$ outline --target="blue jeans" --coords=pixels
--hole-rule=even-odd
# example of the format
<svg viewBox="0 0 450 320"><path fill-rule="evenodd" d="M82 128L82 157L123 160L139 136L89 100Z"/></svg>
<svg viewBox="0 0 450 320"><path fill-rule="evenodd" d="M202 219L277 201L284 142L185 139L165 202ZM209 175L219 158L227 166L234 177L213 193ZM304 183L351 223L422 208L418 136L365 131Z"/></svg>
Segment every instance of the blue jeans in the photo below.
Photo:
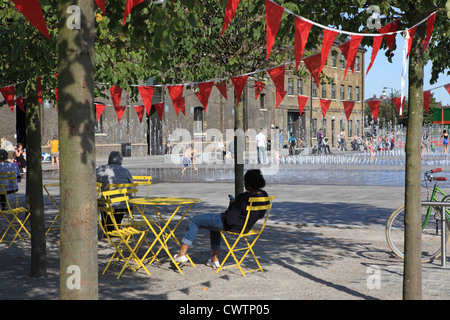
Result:
<svg viewBox="0 0 450 320"><path fill-rule="evenodd" d="M211 250L220 250L220 234L219 230L223 229L223 225L220 214L215 213L213 214L205 214L197 215L192 218L183 238L181 243L191 246L195 239L200 228L211 230L210 231Z"/></svg>
<svg viewBox="0 0 450 320"><path fill-rule="evenodd" d="M266 157L266 151L265 147L259 146L257 146L257 158L258 164L262 163L266 163L267 162Z"/></svg>

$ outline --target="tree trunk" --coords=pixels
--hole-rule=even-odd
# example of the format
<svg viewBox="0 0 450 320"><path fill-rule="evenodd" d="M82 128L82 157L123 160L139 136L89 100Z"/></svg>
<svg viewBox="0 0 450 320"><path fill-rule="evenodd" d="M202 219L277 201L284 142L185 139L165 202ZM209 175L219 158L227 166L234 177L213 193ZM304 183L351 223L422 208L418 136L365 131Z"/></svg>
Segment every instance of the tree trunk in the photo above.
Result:
<svg viewBox="0 0 450 320"><path fill-rule="evenodd" d="M41 156L42 155L41 142L41 116L40 107L37 96L36 83L32 80L28 80L25 89L25 96L28 97L25 102L26 110L26 121L27 161L26 188L27 206L30 211L31 237L31 269L30 276L33 277L47 276L46 251L45 224L43 197Z"/></svg>
<svg viewBox="0 0 450 320"><path fill-rule="evenodd" d="M60 145L60 169L61 224L60 285L60 299L98 299L98 258L97 213L95 174L95 138L94 131L95 123L93 107L94 95L94 0L61 0L58 7L58 27L59 31L58 46L58 78L59 112L58 116Z"/></svg>
<svg viewBox="0 0 450 320"><path fill-rule="evenodd" d="M405 195L405 251L403 285L403 299L408 300L415 300L422 299L422 273L421 250L421 144L423 117L423 90L424 68L424 55L422 42L424 38L424 26L422 23L418 28L413 40L410 54L409 69L408 98L408 123L406 145Z"/></svg>

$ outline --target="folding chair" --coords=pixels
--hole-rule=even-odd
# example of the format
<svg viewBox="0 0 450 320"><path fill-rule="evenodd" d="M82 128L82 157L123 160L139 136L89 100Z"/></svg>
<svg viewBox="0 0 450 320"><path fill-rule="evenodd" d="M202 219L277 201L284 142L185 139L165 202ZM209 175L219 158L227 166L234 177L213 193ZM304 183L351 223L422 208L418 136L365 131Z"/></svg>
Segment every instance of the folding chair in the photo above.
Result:
<svg viewBox="0 0 450 320"><path fill-rule="evenodd" d="M271 209L274 196L270 196L268 197L253 197L249 199L249 204L247 207L247 215L243 226L241 232L236 232L221 230L220 233L224 241L228 248L228 252L216 272L217 274L220 270L233 267L239 268L244 278L248 272L259 271L264 272L253 250L254 245L260 236L264 229ZM250 215L251 215L254 211L266 210L265 217L263 223L256 223L253 229L247 232L245 232ZM251 253L258 267L259 268L245 271L242 268L242 263L249 252ZM226 266L224 266L230 254L234 258L235 264ZM245 251L239 261L235 254L235 252ZM241 240L245 240L245 245L238 246L238 244ZM236 239L233 241L229 241L225 235L228 235L230 239ZM254 236L253 240L250 239Z"/></svg>
<svg viewBox="0 0 450 320"><path fill-rule="evenodd" d="M52 222L47 230L47 231L45 234L46 237L50 231L54 229L58 229L58 227L53 228L53 226L59 217L60 213L60 208L59 206L51 194L49 190L50 187L59 187L59 183L52 183L54 184L49 184L43 185L43 187L53 204L57 211L57 212Z"/></svg>
<svg viewBox="0 0 450 320"><path fill-rule="evenodd" d="M97 198L100 198L102 195L102 188L101 190L102 184L100 182L96 182L96 188L97 194Z"/></svg>
<svg viewBox="0 0 450 320"><path fill-rule="evenodd" d="M151 184L151 182L152 176L132 176L133 180L133 182L138 184L138 186L142 185L146 185L147 186L147 190L146 197L148 197L149 191L149 187Z"/></svg>
<svg viewBox="0 0 450 320"><path fill-rule="evenodd" d="M10 247L14 242L18 236L21 240L25 239L20 235L21 231L27 234L31 239L31 234L27 229L25 225L30 215L29 210L23 207L17 207L13 208L10 203L8 199L8 194L6 190L6 185L0 183L0 195L3 195L5 197L7 206L6 210L0 210L0 215L4 217L8 223L8 226L1 237L0 242L1 243L10 229L15 230L15 235L9 245ZM25 215L23 220L18 216L23 214ZM17 222L20 227L16 229L15 222Z"/></svg>
<svg viewBox="0 0 450 320"><path fill-rule="evenodd" d="M125 184L107 184L106 191L102 191L103 197L110 199L112 203L121 202L125 202L128 214L129 222L135 226L140 225L145 225L145 221L138 221L134 219L133 215L133 211L129 204L130 195L135 197L137 193L137 183L129 183Z"/></svg>
<svg viewBox="0 0 450 320"><path fill-rule="evenodd" d="M142 267L148 275L151 275L137 254L147 234L147 231L140 231L130 226L126 227L120 226L116 222L114 214L114 209L112 208L110 199L98 199L98 210L102 214L98 216L98 220L103 232L113 246L115 250L104 269L102 274L105 274L108 270L112 262L116 263L122 260L124 264L118 275L117 279L119 279L127 267L134 272ZM114 230L107 230L101 219L101 215L108 215L114 227Z"/></svg>
<svg viewBox="0 0 450 320"><path fill-rule="evenodd" d="M16 180L15 172L7 172L5 173L0 173L0 184L3 184L7 186L14 186L14 189L18 189L18 186ZM15 197L14 206L15 207L19 207L19 200L18 193L16 192L14 192Z"/></svg>

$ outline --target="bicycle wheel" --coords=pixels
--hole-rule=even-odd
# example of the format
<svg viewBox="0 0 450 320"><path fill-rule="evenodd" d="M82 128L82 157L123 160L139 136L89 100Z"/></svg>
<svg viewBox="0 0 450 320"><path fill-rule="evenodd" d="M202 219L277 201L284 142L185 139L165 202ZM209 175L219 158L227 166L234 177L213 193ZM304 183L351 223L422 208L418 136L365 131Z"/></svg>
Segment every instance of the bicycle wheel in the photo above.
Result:
<svg viewBox="0 0 450 320"><path fill-rule="evenodd" d="M426 226L422 228L422 263L429 262L441 256L441 219L440 221L441 211L433 207ZM404 206L401 206L391 214L386 226L386 238L389 246L396 256L404 260L404 212L405 214ZM429 207L422 207L421 212L421 217L422 225L427 215L427 211ZM446 219L446 242L449 243L449 223ZM449 201L450 197L444 200L442 201Z"/></svg>

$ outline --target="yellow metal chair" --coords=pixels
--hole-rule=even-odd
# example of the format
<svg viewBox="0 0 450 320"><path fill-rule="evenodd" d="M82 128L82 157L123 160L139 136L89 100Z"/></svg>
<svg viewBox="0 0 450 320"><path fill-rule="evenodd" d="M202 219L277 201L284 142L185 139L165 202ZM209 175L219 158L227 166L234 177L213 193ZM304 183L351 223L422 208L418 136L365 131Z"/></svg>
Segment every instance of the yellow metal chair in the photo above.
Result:
<svg viewBox="0 0 450 320"><path fill-rule="evenodd" d="M9 245L10 247L14 242L18 236L21 240L25 240L24 239L21 234L21 232L27 234L31 239L31 235L25 225L30 215L29 210L23 207L12 207L8 199L8 194L6 190L6 186L4 184L0 184L0 195L3 195L5 197L7 206L6 210L0 210L0 215L4 217L8 223L8 226L1 237L0 242L1 243L10 229L14 230L15 234L14 238L12 240ZM19 215L24 215L24 219L22 220ZM16 221L19 227L17 228Z"/></svg>
<svg viewBox="0 0 450 320"><path fill-rule="evenodd" d="M138 252L147 235L147 231L140 231L131 226L118 225L115 219L114 210L110 199L98 199L98 210L102 214L98 216L98 220L103 232L114 247L114 252L110 258L102 273L105 274L108 270L112 262L116 263L122 260L124 264L118 275L117 279L119 279L127 267L134 272L141 268L143 268L148 275L152 275L150 273L138 256ZM107 215L112 223L113 229L109 231L102 222L101 216L102 215Z"/></svg>
<svg viewBox="0 0 450 320"><path fill-rule="evenodd" d="M152 176L132 176L133 180L133 182L138 184L138 186L142 185L146 185L147 187L146 197L148 197L149 193L149 187L151 184Z"/></svg>
<svg viewBox="0 0 450 320"><path fill-rule="evenodd" d="M253 250L254 245L262 233L266 225L269 214L271 209L274 196L270 196L268 197L253 197L249 199L249 204L247 207L247 216L241 232L236 232L221 230L220 233L225 243L228 248L228 252L216 272L217 274L220 270L233 267L239 268L244 278L248 272L259 271L264 272ZM255 211L259 211L261 210L266 210L265 217L262 223L256 223L250 231L245 232L250 215ZM250 252L259 268L245 271L242 268L242 263L249 252ZM234 258L235 264L224 266L230 255ZM240 251L245 251L239 261L235 253ZM246 244L238 246L242 239ZM227 239L226 235L229 237L230 241Z"/></svg>
<svg viewBox="0 0 450 320"><path fill-rule="evenodd" d="M59 183L51 183L53 184L49 184L43 185L43 187L53 204L57 211L57 212L45 235L46 237L50 231L56 229L60 229L57 227L54 228L53 226L59 217L60 213L60 208L59 206L51 194L51 193L49 190L50 187L59 187Z"/></svg>
<svg viewBox="0 0 450 320"><path fill-rule="evenodd" d="M100 182L96 182L96 188L97 194L97 198L100 198L102 195L102 188L101 190L102 184Z"/></svg>
<svg viewBox="0 0 450 320"><path fill-rule="evenodd" d="M138 221L134 219L133 215L133 211L128 201L129 201L130 196L135 197L138 191L137 189L138 183L128 183L124 184L107 184L106 191L102 191L102 196L105 198L111 199L112 203L119 202L125 202L128 214L128 217L130 224L134 224L135 226L139 224L143 225L146 223L143 221Z"/></svg>
<svg viewBox="0 0 450 320"><path fill-rule="evenodd" d="M16 180L15 172L8 172L4 173L0 173L0 184L9 185L13 185L17 187L17 188L14 189L18 189L18 186ZM16 192L14 192L14 200L15 198L13 205L15 207L19 207L19 200L18 193Z"/></svg>

